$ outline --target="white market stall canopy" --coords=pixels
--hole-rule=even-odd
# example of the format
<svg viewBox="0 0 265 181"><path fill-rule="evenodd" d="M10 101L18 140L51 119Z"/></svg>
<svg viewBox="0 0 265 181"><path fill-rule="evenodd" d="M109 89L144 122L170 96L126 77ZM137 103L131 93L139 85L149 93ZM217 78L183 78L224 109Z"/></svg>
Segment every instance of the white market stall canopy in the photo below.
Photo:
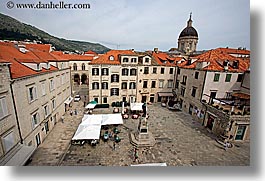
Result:
<svg viewBox="0 0 265 181"><path fill-rule="evenodd" d="M72 140L76 140L93 139L99 139L100 137L100 135L101 125L97 125L83 124L81 124L85 122L82 122L78 127L78 128L73 138L72 139Z"/></svg>
<svg viewBox="0 0 265 181"><path fill-rule="evenodd" d="M131 107L130 105L131 109L131 110L135 111L138 110L142 110L142 107L143 103L131 103Z"/></svg>
<svg viewBox="0 0 265 181"><path fill-rule="evenodd" d="M101 116L103 117L102 118L101 125L106 125L119 124L123 124L123 120L121 114L105 114Z"/></svg>
<svg viewBox="0 0 265 181"><path fill-rule="evenodd" d="M101 126L103 125L122 124L123 124L123 120L121 114L101 114L91 115L85 114L83 118L82 117L82 122L80 123L74 136L72 139L73 140L79 140L94 139L98 139L100 138L100 134Z"/></svg>

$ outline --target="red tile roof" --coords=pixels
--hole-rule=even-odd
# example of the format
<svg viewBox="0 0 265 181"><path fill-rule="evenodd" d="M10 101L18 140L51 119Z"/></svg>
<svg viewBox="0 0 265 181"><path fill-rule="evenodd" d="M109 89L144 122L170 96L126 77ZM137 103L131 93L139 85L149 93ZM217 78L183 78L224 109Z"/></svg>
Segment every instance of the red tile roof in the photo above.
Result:
<svg viewBox="0 0 265 181"><path fill-rule="evenodd" d="M209 62L210 64L204 68L203 69L203 70L216 71L225 71L223 65L224 61L229 61L228 71L233 72L243 72L250 68L250 59L248 58L244 58L236 57L229 54L232 52L236 52L235 49L224 49L226 50L225 52L223 48L216 48L218 49L210 50L200 55L191 58L197 60L195 61L189 65L187 65L188 60L177 65L183 68L188 68L192 69L196 68L197 61L198 62ZM232 62L235 62L233 61L238 61L239 63L239 67L237 68L232 67ZM247 51L250 55L250 51L246 50L242 50L242 52L247 53Z"/></svg>
<svg viewBox="0 0 265 181"><path fill-rule="evenodd" d="M98 54L93 51L89 50L83 54L95 55L94 56Z"/></svg>
<svg viewBox="0 0 265 181"><path fill-rule="evenodd" d="M106 53L102 55L101 55L96 59L95 59L91 62L89 63L92 64L102 64L117 65L121 64L119 58L120 55L137 55L134 51L130 50L111 50ZM110 60L110 57L113 56L114 60Z"/></svg>
<svg viewBox="0 0 265 181"><path fill-rule="evenodd" d="M157 64L167 66L175 66L177 62L181 60L183 58L181 57L174 57L164 52L152 52L152 55L153 57L157 63Z"/></svg>
<svg viewBox="0 0 265 181"><path fill-rule="evenodd" d="M40 51L38 50L29 50L24 53L20 52L16 44L7 42L0 42L0 59L7 61L11 63L11 77L14 78L18 78L27 76L34 75L45 72L49 72L51 71L58 70L58 68L51 66L50 70L43 69L39 71L36 71L22 64L23 63L47 63L46 57L44 56L47 56L45 52L45 54L36 54L32 52L35 51ZM42 55L45 57L40 57L38 56L43 56Z"/></svg>

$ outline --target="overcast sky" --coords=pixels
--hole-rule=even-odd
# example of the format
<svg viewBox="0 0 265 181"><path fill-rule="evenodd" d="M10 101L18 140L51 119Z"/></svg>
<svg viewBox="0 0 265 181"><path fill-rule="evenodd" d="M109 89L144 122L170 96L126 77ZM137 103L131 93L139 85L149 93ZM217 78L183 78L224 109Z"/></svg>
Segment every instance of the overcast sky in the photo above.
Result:
<svg viewBox="0 0 265 181"><path fill-rule="evenodd" d="M193 26L197 30L199 37L198 50L207 49L211 49L219 47L235 47L233 48L244 47L250 49L250 9L249 0L79 0L75 1L71 0L64 0L64 3L89 3L92 8L85 10L52 10L8 9L5 4L10 0L1 0L1 12L5 14L13 17L25 23L30 24L52 35L62 38L76 40L88 41L102 44L113 49L121 49L152 50L155 46L162 50L168 50L173 47L177 47L177 40L180 33L186 26L191 11L192 13ZM31 2L38 3L40 0L13 0L14 3L29 3ZM42 0L42 3L49 2L58 3L62 0Z"/></svg>

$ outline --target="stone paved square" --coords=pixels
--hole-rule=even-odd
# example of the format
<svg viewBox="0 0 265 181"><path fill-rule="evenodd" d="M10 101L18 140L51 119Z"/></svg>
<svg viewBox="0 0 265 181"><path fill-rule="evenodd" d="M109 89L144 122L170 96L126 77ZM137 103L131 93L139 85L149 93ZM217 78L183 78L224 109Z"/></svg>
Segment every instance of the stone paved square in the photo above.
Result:
<svg viewBox="0 0 265 181"><path fill-rule="evenodd" d="M122 131L118 134L121 138L121 142L117 144L115 151L113 148L113 141L109 140L105 142L101 139L99 144L93 148L89 143L82 146L76 145L71 145L70 141L74 134L83 116L83 102L75 102L73 109L77 108L79 113L70 117L69 113L66 114L64 123L58 122L54 128L42 144L38 148L33 156L32 161L29 165L33 166L35 165L80 166L129 166L137 164L154 163L165 163L169 166L250 166L250 146L249 142L239 142L235 143L234 147L225 151L222 145L216 142L215 138L212 134L196 121L192 120L191 116L182 112L177 112L171 111L159 104L148 105L148 112L150 116L148 120L149 129L152 133L156 140L156 144L152 147L139 148L139 157L136 162L134 158L134 147L130 142L129 137L129 133L137 130L139 120L128 118L130 119L124 120L124 124L117 127ZM111 107L108 109L95 109L93 114L111 113L113 108ZM101 136L105 130L101 129ZM115 127L110 125L109 130Z"/></svg>

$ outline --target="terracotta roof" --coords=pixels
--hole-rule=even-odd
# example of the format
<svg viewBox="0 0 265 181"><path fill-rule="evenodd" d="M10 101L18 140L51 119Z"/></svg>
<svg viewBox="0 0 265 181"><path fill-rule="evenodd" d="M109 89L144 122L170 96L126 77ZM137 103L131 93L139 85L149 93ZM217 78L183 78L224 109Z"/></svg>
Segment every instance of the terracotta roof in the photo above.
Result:
<svg viewBox="0 0 265 181"><path fill-rule="evenodd" d="M225 71L223 65L224 61L226 61L230 62L228 67L228 71L233 72L245 72L250 66L250 59L236 57L229 54L226 52L233 52L233 48L232 50L226 49L228 51L223 51L223 49L221 48L216 48L218 49L210 50L200 55L191 58L196 60L188 66L187 63L188 61L183 62L177 66L184 68L189 68L193 69L197 67L196 66L197 62L209 62L210 64L204 68L203 69L203 70L216 71ZM238 61L239 65L239 67L238 68L234 68L232 65L234 61ZM251 52L247 50L243 50L246 52L248 51L249 53Z"/></svg>
<svg viewBox="0 0 265 181"><path fill-rule="evenodd" d="M87 54L96 55L98 54L93 51L89 50L83 54Z"/></svg>
<svg viewBox="0 0 265 181"><path fill-rule="evenodd" d="M177 57L171 56L164 52L152 52L152 55L153 57L157 63L157 64L167 66L175 66L177 62L181 60L183 58L181 57Z"/></svg>
<svg viewBox="0 0 265 181"><path fill-rule="evenodd" d="M46 57L39 57L34 53L30 50L29 50L24 53L20 52L14 43L4 42L0 42L0 59L11 63L11 76L13 79L27 76L39 74L45 72L49 72L51 71L58 70L57 68L52 66L49 70L42 68L42 70L38 71L36 71L22 64L23 63L35 63L48 62L44 59L46 59ZM44 55L42 54L37 54L40 55Z"/></svg>
<svg viewBox="0 0 265 181"><path fill-rule="evenodd" d="M119 56L122 55L137 55L134 51L130 50L111 50L109 51L108 52L104 54L99 56L98 58L93 60L93 61L89 63L92 64L102 64L117 65L121 64L120 61ZM110 60L110 57L113 56L114 60Z"/></svg>
<svg viewBox="0 0 265 181"><path fill-rule="evenodd" d="M35 44L31 43L33 44L29 43L31 44L25 44L26 48L28 49L32 49L41 51L46 52L50 52L51 50L51 45L49 44Z"/></svg>
<svg viewBox="0 0 265 181"><path fill-rule="evenodd" d="M241 54L250 55L250 50L239 49L229 48L217 48L220 50L224 52L224 53L231 54Z"/></svg>

